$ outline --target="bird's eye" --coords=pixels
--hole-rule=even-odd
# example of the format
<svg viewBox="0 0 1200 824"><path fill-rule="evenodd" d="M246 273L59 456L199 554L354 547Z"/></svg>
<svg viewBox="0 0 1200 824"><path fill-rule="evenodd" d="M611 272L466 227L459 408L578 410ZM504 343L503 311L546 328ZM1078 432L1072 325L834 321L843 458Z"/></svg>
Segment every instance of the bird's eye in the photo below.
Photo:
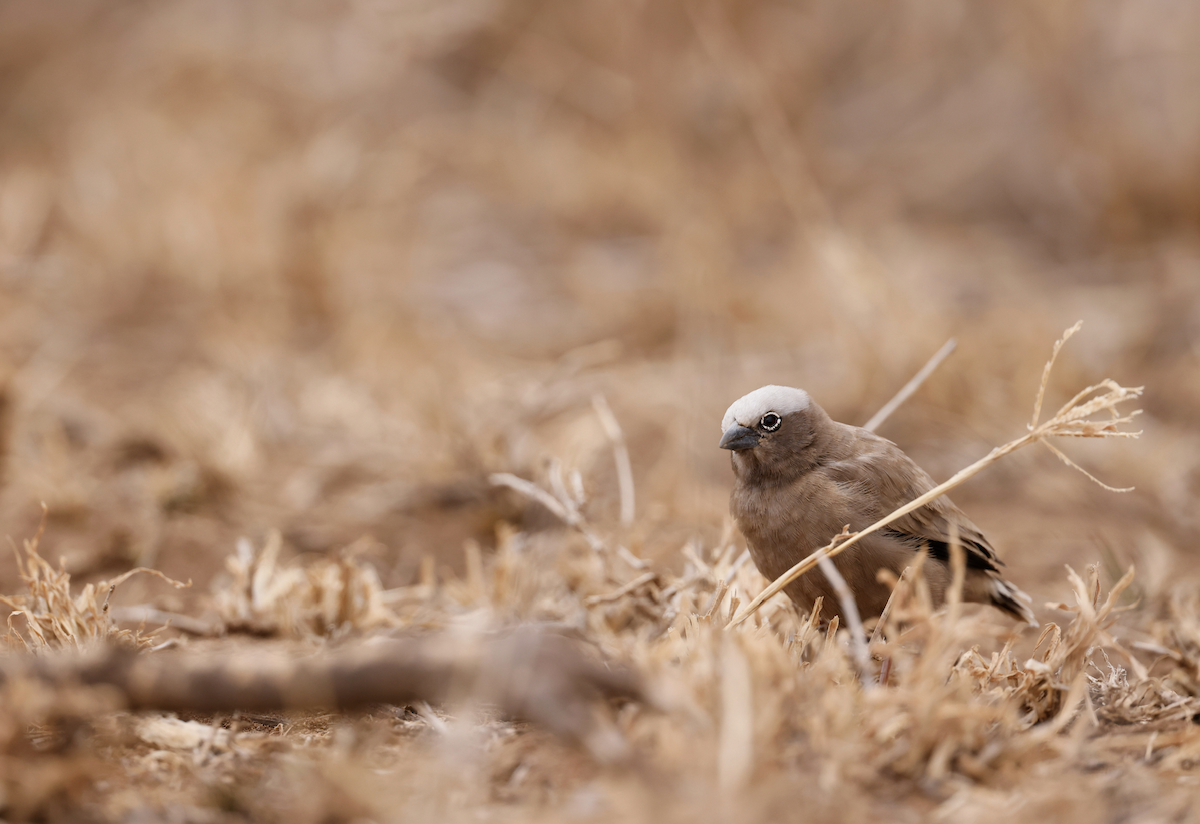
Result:
<svg viewBox="0 0 1200 824"><path fill-rule="evenodd" d="M763 416L760 422L761 426L765 431L772 432L778 429L781 424L782 420L780 416L772 411Z"/></svg>

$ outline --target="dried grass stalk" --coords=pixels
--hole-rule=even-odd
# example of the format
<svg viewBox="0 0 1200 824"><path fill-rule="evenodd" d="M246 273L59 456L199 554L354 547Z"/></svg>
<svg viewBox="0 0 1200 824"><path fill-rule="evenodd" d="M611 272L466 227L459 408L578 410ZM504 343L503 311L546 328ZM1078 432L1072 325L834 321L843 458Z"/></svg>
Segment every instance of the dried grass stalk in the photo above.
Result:
<svg viewBox="0 0 1200 824"><path fill-rule="evenodd" d="M869 431L874 431L901 405L907 400L957 347L957 341L952 338L947 341L905 385L862 427Z"/></svg>
<svg viewBox="0 0 1200 824"><path fill-rule="evenodd" d="M492 485L507 487L540 504L566 524L577 530L585 539L593 550L598 553L605 552L607 548L604 542L589 526L581 511L583 500L567 492L564 488L553 494L544 490L536 484L509 473L495 473L489 476L489 481Z"/></svg>
<svg viewBox="0 0 1200 824"><path fill-rule="evenodd" d="M850 643L856 665L865 686L869 686L871 682L868 672L870 661L866 635L852 590L834 564L826 557L819 559L819 567L831 584L838 598L841 611L846 620Z"/></svg>
<svg viewBox="0 0 1200 824"><path fill-rule="evenodd" d="M617 473L620 501L620 522L622 526L627 527L633 524L635 516L635 492L632 466L622 429L603 394L596 394L593 398L593 405L605 433L612 445Z"/></svg>

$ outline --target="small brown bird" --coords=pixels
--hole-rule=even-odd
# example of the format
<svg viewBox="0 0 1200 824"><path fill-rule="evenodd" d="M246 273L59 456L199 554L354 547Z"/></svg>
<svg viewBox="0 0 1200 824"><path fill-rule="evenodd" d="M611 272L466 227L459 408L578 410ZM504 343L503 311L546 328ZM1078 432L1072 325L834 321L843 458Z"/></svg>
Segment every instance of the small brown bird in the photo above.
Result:
<svg viewBox="0 0 1200 824"><path fill-rule="evenodd" d="M769 385L745 395L730 406L723 419L720 447L731 450L736 482L731 495L731 511L747 541L752 559L765 577L776 579L811 552L826 545L848 524L851 531L860 531L936 485L897 445L867 430L833 421L802 389ZM1000 559L977 527L945 496L888 524L832 560L852 591L862 618L881 615L891 589L877 580L877 571L885 568L899 575L922 549L930 554L923 570L935 604L941 604L951 583L950 548L954 523L967 560L963 600L993 605L1018 620L1034 623L1029 596L999 575ZM827 620L839 613L837 596L821 571L815 569L789 584L784 590L802 610L811 610L818 596L823 596L822 617Z"/></svg>

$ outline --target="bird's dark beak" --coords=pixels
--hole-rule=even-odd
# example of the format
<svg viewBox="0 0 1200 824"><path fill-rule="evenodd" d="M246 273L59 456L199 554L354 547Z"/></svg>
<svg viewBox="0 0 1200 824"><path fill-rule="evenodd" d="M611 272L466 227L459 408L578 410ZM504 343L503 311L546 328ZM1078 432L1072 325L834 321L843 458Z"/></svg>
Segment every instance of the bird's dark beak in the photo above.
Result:
<svg viewBox="0 0 1200 824"><path fill-rule="evenodd" d="M726 430L719 443L720 448L737 451L751 449L757 446L760 439L759 435L749 428L739 425L735 425Z"/></svg>

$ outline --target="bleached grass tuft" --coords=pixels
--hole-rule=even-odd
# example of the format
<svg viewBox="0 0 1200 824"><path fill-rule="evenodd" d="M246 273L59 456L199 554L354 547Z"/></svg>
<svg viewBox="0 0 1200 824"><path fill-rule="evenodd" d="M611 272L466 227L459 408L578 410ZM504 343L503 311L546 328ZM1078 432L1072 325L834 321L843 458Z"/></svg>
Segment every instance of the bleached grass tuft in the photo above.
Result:
<svg viewBox="0 0 1200 824"><path fill-rule="evenodd" d="M356 557L356 546L347 547L336 559L322 559L306 566L281 564L282 535L273 529L260 551L246 539L239 540L235 553L226 558L226 568L232 579L214 594L214 607L226 631L290 638L321 638L338 632L365 631L395 625L395 615L384 606L382 586L376 570Z"/></svg>
<svg viewBox="0 0 1200 824"><path fill-rule="evenodd" d="M18 572L27 589L25 594L0 597L0 602L9 607L7 642L9 647L35 651L69 648L81 649L101 641L144 648L153 644L153 635L119 627L110 609L110 600L117 587L135 575L146 574L156 577L176 588L183 588L192 585L169 578L157 570L141 567L129 570L111 580L85 585L78 595L71 595L69 575L61 562L57 568L44 559L38 551L45 528L45 509L42 522L35 537L25 541L23 550L15 553ZM15 623L18 618L24 619L25 631L21 631Z"/></svg>

